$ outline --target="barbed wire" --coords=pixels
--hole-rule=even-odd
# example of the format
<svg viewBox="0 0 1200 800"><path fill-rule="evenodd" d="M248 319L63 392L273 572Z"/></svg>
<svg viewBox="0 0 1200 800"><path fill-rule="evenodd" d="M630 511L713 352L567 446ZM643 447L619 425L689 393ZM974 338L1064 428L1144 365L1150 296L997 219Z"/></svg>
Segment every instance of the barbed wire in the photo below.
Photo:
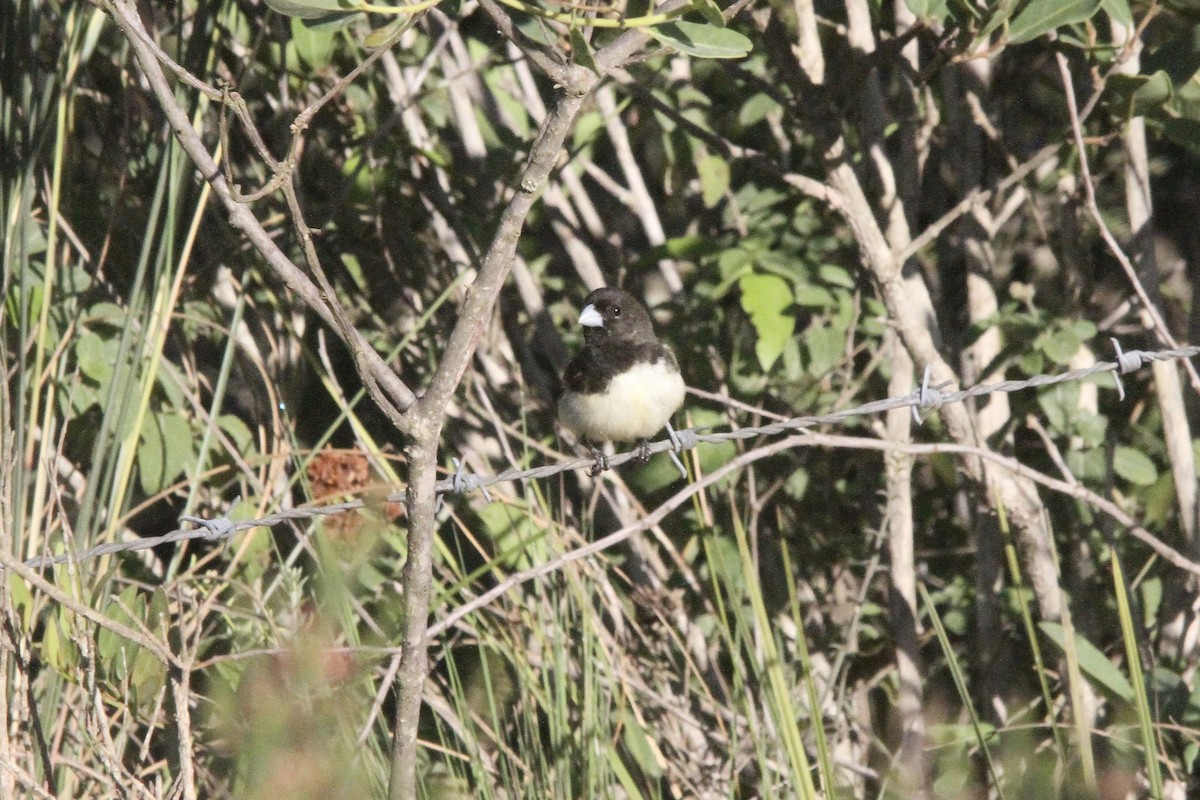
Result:
<svg viewBox="0 0 1200 800"><path fill-rule="evenodd" d="M702 433L694 429L672 430L670 439L608 457L606 461L611 468L655 453L693 449L700 443L718 443L780 434L821 425L835 424L900 408L911 408L916 422L922 423L921 411L935 411L945 405L997 393L1006 393L1084 380L1097 374L1111 373L1120 399L1124 400L1124 388L1120 376L1137 371L1150 362L1191 358L1200 354L1200 345L1154 351L1123 351L1118 341L1112 338L1117 361L1105 362L1055 375L1040 375L1021 380L1009 380L948 392L943 391L947 384L930 386L930 368L926 367L921 387L906 395L874 401L828 414L799 416L778 422L726 431ZM239 532L258 527L271 527L282 522L333 515L366 507L365 500L357 499L338 503L289 509L259 518L233 521L227 517L208 519L189 515L181 517L180 522L197 526L128 542L107 543L84 550L26 559L25 566L36 569L73 561L77 563L104 555L149 549L162 545L192 540L221 541ZM451 476L436 483L435 490L440 496L481 491L487 500L491 500L487 487L504 482L544 479L568 471L593 466L594 458L577 458L530 469L513 468L490 476L468 474L459 459L452 459L456 470ZM386 502L403 502L404 491L387 494Z"/></svg>

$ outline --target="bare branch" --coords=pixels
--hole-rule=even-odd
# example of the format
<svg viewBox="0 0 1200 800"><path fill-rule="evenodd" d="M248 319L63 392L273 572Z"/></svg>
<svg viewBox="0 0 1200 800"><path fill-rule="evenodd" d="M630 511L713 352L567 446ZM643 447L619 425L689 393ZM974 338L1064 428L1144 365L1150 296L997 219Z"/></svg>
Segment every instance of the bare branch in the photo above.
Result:
<svg viewBox="0 0 1200 800"><path fill-rule="evenodd" d="M1149 297L1136 269L1112 233L1104 219L1097 202L1083 135L1081 117L1078 109L1069 67L1066 58L1061 52L1056 52L1056 58L1064 89L1083 181L1087 208L1108 248L1121 266L1150 319L1159 341L1172 348L1177 348L1178 344L1170 332L1158 309ZM1192 364L1184 363L1190 377L1193 390L1200 394L1200 376Z"/></svg>
<svg viewBox="0 0 1200 800"><path fill-rule="evenodd" d="M148 36L134 6L125 0L108 0L106 6L132 46L136 57L178 140L204 180L209 182L225 207L231 223L246 236L276 274L305 304L311 308L334 330L342 330L335 316L321 297L321 291L279 248L249 208L236 199L215 161L175 98L154 52L144 43ZM416 400L416 396L400 379L357 331L351 330L354 343L360 350L374 380L383 390L377 397L385 411L393 403L401 411L408 409ZM402 419L393 419L403 430L407 423Z"/></svg>

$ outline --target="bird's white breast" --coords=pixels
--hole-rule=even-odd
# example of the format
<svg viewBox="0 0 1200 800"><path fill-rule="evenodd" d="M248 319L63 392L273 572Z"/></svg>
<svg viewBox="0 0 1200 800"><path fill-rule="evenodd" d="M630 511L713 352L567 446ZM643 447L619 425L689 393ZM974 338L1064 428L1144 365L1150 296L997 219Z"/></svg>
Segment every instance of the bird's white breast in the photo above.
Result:
<svg viewBox="0 0 1200 800"><path fill-rule="evenodd" d="M650 438L660 431L683 402L686 387L681 376L664 358L651 363L639 364L611 380L604 392L595 394L565 393L559 402L559 415L564 424L578 435L593 442L606 440L632 442Z"/></svg>

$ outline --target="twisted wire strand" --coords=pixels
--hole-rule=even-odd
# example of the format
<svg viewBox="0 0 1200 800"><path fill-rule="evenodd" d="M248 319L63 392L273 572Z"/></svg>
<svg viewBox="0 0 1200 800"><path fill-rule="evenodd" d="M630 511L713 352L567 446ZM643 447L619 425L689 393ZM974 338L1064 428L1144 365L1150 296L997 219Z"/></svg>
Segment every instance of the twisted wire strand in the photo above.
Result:
<svg viewBox="0 0 1200 800"><path fill-rule="evenodd" d="M873 401L851 408L820 415L799 416L784 421L726 431L701 433L691 429L677 431L671 440L664 440L607 458L609 465L614 467L640 457L644 452L654 453L692 449L700 443L717 443L775 435L877 414L899 408L911 407L920 423L919 410L936 410L944 405L1001 392L1007 393L1082 380L1101 373L1111 373L1120 398L1125 398L1120 376L1138 370L1149 362L1191 358L1200 354L1200 345L1154 351L1123 351L1117 341L1112 339L1118 359L1054 375L1038 375L1024 380L1009 380L948 392L929 386L929 368L920 387L907 395ZM362 498L339 503L283 510L261 518L233 521L226 517L210 519L188 516L179 519L197 526L128 542L102 544L85 550L27 559L24 565L37 569L70 561L81 562L104 555L152 548L161 545L196 539L219 541L255 527L269 527L283 522L332 515L365 507ZM479 490L490 500L487 487L503 482L544 479L567 471L593 466L593 458L576 458L531 469L513 468L493 475L483 476L466 473L459 459L454 459L456 469L451 476L435 483L438 494L465 494ZM404 491L395 491L386 497L387 502L403 502Z"/></svg>

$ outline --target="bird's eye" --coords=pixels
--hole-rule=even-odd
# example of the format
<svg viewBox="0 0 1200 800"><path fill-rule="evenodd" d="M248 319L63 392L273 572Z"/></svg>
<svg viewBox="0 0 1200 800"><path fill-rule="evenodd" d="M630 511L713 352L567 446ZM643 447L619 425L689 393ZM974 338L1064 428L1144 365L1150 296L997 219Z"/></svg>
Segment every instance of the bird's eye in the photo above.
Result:
<svg viewBox="0 0 1200 800"><path fill-rule="evenodd" d="M621 317L621 308L618 306L614 306L611 313L614 318Z"/></svg>

